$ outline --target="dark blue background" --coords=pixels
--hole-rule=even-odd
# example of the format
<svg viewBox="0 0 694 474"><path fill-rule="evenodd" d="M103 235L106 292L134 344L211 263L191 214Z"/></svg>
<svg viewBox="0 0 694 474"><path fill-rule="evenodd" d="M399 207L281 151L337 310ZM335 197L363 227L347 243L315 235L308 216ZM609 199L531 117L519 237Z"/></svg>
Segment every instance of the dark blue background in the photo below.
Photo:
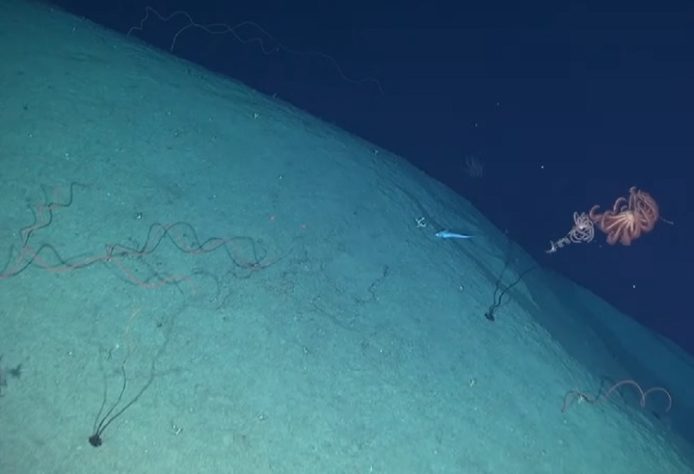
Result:
<svg viewBox="0 0 694 474"><path fill-rule="evenodd" d="M398 154L460 192L546 266L586 286L639 321L670 338L694 354L694 311L692 307L694 212L693 185L694 132L694 3L663 0L630 3L570 1L539 2L393 1L345 2L189 1L96 1L56 0L58 6L124 33L140 22L149 4L165 16L178 9L186 10L198 23L227 23L230 27L249 20L261 25L265 32L247 24L234 30L242 39L263 38L266 54L257 43L244 43L230 35L212 35L196 29L187 30L177 40L175 53L290 102ZM595 203L608 207L619 195L625 195L634 184L656 197L663 216L676 222L674 227L663 223L628 247L606 245L601 233L591 245L573 246L552 255L543 254L550 239L558 239L570 229L573 210L587 210ZM166 50L185 19L177 16L165 24L152 16L135 35ZM464 158L473 153L485 162L485 177L473 181L463 173Z"/></svg>

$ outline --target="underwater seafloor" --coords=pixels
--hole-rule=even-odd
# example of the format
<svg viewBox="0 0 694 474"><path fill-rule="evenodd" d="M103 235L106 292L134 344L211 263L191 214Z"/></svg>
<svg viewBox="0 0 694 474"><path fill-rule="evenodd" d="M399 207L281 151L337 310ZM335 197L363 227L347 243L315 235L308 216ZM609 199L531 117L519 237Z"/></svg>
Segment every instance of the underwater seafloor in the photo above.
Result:
<svg viewBox="0 0 694 474"><path fill-rule="evenodd" d="M1 123L2 201L0 307L0 472L17 474L118 472L275 473L694 473L694 360L675 346L643 328L588 291L540 267L464 199L395 156L284 103L140 43L38 3L0 0L0 52L3 59ZM475 235L470 240L438 239L433 235L443 229ZM484 317L492 309L495 322Z"/></svg>

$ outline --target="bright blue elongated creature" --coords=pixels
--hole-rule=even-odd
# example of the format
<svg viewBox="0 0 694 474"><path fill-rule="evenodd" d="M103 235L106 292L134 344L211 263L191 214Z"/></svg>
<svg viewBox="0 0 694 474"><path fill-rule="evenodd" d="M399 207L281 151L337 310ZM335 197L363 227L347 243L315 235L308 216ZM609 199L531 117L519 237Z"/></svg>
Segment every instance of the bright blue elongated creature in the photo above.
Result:
<svg viewBox="0 0 694 474"><path fill-rule="evenodd" d="M473 237L472 235L463 234L452 232L447 230L443 230L436 233L435 237L443 239L469 239Z"/></svg>

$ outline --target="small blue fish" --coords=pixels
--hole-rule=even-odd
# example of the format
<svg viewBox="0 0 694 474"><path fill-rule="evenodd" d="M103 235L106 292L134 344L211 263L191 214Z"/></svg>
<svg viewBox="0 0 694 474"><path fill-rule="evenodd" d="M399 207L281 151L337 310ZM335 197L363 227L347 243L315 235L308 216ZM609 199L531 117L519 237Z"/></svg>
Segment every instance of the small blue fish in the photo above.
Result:
<svg viewBox="0 0 694 474"><path fill-rule="evenodd" d="M469 239L473 237L474 236L463 234L457 233L446 230L443 230L436 233L435 237L443 239Z"/></svg>

